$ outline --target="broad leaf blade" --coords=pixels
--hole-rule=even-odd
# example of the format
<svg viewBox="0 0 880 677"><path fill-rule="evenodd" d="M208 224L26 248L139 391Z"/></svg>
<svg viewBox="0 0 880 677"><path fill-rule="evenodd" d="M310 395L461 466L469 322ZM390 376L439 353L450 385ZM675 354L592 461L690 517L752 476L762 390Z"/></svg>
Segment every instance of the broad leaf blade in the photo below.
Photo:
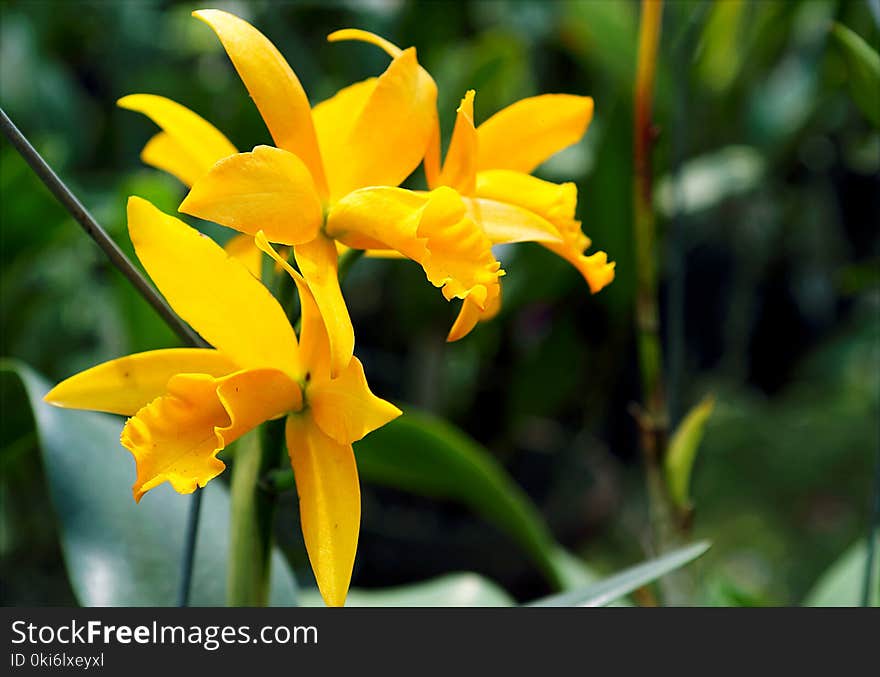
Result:
<svg viewBox="0 0 880 677"><path fill-rule="evenodd" d="M41 401L50 385L30 368L16 363L2 363L0 371L15 373L22 381L33 411L49 490L58 519L65 562L73 589L82 606L167 606L175 603L190 496L177 495L167 484L150 491L138 506L132 498L131 485L134 478L134 463L128 452L118 444L123 420L111 415L55 408ZM230 508L228 492L222 483L214 480L204 490L191 599L192 606L214 606L225 604ZM296 601L296 584L283 557L276 551L273 559L271 604L292 606Z"/></svg>
<svg viewBox="0 0 880 677"><path fill-rule="evenodd" d="M589 585L578 590L555 595L532 602L527 606L558 607L576 606L589 607L603 606L689 563L707 551L710 546L708 542L699 542L630 568L594 584Z"/></svg>
<svg viewBox="0 0 880 677"><path fill-rule="evenodd" d="M514 601L504 590L489 580L475 573L464 572L447 574L425 581L407 585L376 589L351 589L346 600L346 607L507 607L514 606ZM324 606L318 591L301 591L299 603L303 606Z"/></svg>
<svg viewBox="0 0 880 677"><path fill-rule="evenodd" d="M355 445L358 468L364 480L434 498L448 499L462 503L504 532L522 547L550 581L559 588L564 586L554 555L556 545L532 502L488 452L454 426L426 414L407 410L405 415L370 434Z"/></svg>

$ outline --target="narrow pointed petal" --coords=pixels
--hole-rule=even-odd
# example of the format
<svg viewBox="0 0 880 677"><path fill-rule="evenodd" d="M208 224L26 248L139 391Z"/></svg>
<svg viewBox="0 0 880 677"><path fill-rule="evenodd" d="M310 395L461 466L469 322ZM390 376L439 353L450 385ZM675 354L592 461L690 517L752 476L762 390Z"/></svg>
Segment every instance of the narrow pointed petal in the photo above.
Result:
<svg viewBox="0 0 880 677"><path fill-rule="evenodd" d="M463 302L455 321L446 338L447 342L453 342L461 339L471 332L480 320L481 310L473 301L466 299Z"/></svg>
<svg viewBox="0 0 880 677"><path fill-rule="evenodd" d="M477 138L474 122L474 115L473 110L475 91L470 89L466 94L457 110L457 116L452 136L440 177L439 183L456 189L463 195L471 195L474 191L476 184Z"/></svg>
<svg viewBox="0 0 880 677"><path fill-rule="evenodd" d="M353 357L349 365L337 378L319 383L310 384L308 391L308 401L315 421L324 433L340 444L351 444L397 417L402 413L396 406L374 395L368 387L362 364L357 357Z"/></svg>
<svg viewBox="0 0 880 677"><path fill-rule="evenodd" d="M173 174L188 186L219 160L237 152L235 146L215 127L198 115L184 106L164 97L150 94L132 94L119 99L117 103L120 107L145 114L164 131L149 141L141 155L142 160L146 163Z"/></svg>
<svg viewBox="0 0 880 677"><path fill-rule="evenodd" d="M325 324L313 295L303 277L283 258L275 250L261 231L257 235L254 241L256 246L271 257L291 276L297 287L300 300L300 326L299 343L300 357L305 379L312 384L318 383L330 379L330 343Z"/></svg>
<svg viewBox="0 0 880 677"><path fill-rule="evenodd" d="M130 416L153 400L166 392L168 381L174 376L181 373L197 373L218 377L237 371L238 367L228 356L215 350L187 348L175 348L138 353L103 363L72 376L55 386L44 398L46 402L61 407L99 411Z"/></svg>
<svg viewBox="0 0 880 677"><path fill-rule="evenodd" d="M258 146L251 152L236 154L221 160L196 182L179 208L181 212L227 226L252 236L262 229L271 241L292 245L312 240L317 234L323 219L322 205L309 170L297 156L285 150L269 146Z"/></svg>
<svg viewBox="0 0 880 677"><path fill-rule="evenodd" d="M246 234L238 234L227 241L223 248L229 256L237 260L257 279L261 279L263 256L261 250L254 244L254 238Z"/></svg>
<svg viewBox="0 0 880 677"><path fill-rule="evenodd" d="M309 169L321 196L326 195L326 180L311 115L309 101L301 84L294 72L281 54L265 36L247 22L229 13L220 10L209 9L193 12L194 16L208 24L215 32L260 112L277 146L298 156Z"/></svg>
<svg viewBox="0 0 880 677"><path fill-rule="evenodd" d="M182 147L167 132L159 132L150 139L143 149L140 156L142 161L146 164L166 172L170 174L187 186L191 186L194 181L202 176L210 166L206 167L203 163L190 157Z"/></svg>
<svg viewBox="0 0 880 677"><path fill-rule="evenodd" d="M350 317L342 295L338 277L338 259L334 241L321 234L312 241L295 247L294 252L297 263L316 303L324 322L329 340L331 363L331 374L334 378L347 367L353 355L354 347L354 333Z"/></svg>
<svg viewBox="0 0 880 677"><path fill-rule="evenodd" d="M486 306L485 310L480 309L472 299L465 299L461 306L460 311L447 337L447 342L453 342L462 339L474 329L478 322L484 322L489 321L498 315L501 309L502 295L499 290L499 295L493 297Z"/></svg>
<svg viewBox="0 0 880 677"><path fill-rule="evenodd" d="M190 493L220 473L226 467L215 455L226 446L264 421L301 406L301 394L297 384L279 370L240 371L220 379L203 374L178 374L169 380L166 393L152 400L127 421L121 436L121 442L134 456L137 468L137 479L132 489L136 502L148 491L167 480L178 493Z"/></svg>
<svg viewBox="0 0 880 677"><path fill-rule="evenodd" d="M404 51L389 41L373 33L359 29L340 29L329 34L327 38L328 42L355 41L366 42L377 46L384 50L390 57L395 58Z"/></svg>
<svg viewBox="0 0 880 677"><path fill-rule="evenodd" d="M172 308L208 342L244 368L277 368L296 378L300 371L296 337L283 309L265 287L261 284L238 262L231 258L214 242L177 219L161 212L146 200L132 196L128 203L128 223L130 236L139 259Z"/></svg>
<svg viewBox="0 0 880 677"><path fill-rule="evenodd" d="M352 445L339 444L323 433L308 414L293 414L287 418L286 437L288 450L296 481L302 530L309 559L321 594L327 606L343 606L349 588L359 535L361 506L359 480Z"/></svg>
<svg viewBox="0 0 880 677"><path fill-rule="evenodd" d="M321 147L330 188L331 200L335 200L358 188L366 186L396 186L409 176L421 161L434 129L437 89L433 80L418 63L415 50L411 47L395 57L387 69L376 80L359 83L324 103L320 111ZM347 119L334 132L330 131L332 121L344 120L347 106Z"/></svg>
<svg viewBox="0 0 880 677"><path fill-rule="evenodd" d="M478 170L495 169L507 169L529 173L553 154L579 141L585 132L593 114L593 98L563 94L547 94L521 100L496 113L477 128L478 146Z"/></svg>

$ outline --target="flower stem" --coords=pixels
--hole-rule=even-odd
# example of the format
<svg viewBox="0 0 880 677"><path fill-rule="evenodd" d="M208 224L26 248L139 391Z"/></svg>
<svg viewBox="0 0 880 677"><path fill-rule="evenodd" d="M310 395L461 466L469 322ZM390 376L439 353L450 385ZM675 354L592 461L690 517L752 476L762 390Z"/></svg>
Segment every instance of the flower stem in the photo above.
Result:
<svg viewBox="0 0 880 677"><path fill-rule="evenodd" d="M13 146L58 201L102 250L109 259L184 343L194 347L209 347L171 308L122 251L11 120L4 110L0 107L0 128ZM178 594L178 606L187 606L189 601L202 496L200 489L196 489L191 499Z"/></svg>
<svg viewBox="0 0 880 677"><path fill-rule="evenodd" d="M637 283L635 317L643 404L635 412L639 430L646 475L647 492L654 545L658 551L663 552L681 544L683 540L681 524L669 495L663 475L663 464L669 438L667 405L660 332L656 225L653 204L653 175L651 163L656 131L652 121L653 98L663 7L663 0L642 0L637 64L634 94L634 233ZM663 591L666 603L681 604L687 599L689 584L669 576L663 580Z"/></svg>
<svg viewBox="0 0 880 677"><path fill-rule="evenodd" d="M233 463L231 487L230 557L227 581L227 606L266 606L269 599L274 520L276 509L275 495L262 489L258 484L260 477L280 465L277 452L280 446L283 450L283 431L284 419L270 422L243 437L237 444Z"/></svg>
<svg viewBox="0 0 880 677"><path fill-rule="evenodd" d="M203 493L198 487L192 495L188 517L184 551L181 566L181 576L178 590L177 607L187 607L189 603L197 539Z"/></svg>
<svg viewBox="0 0 880 677"><path fill-rule="evenodd" d="M176 314L162 297L139 271L107 233L97 222L13 123L4 111L0 108L0 127L6 137L59 202L103 251L112 263L129 281L141 295L157 312L171 329L187 344L198 347L208 347L206 343Z"/></svg>

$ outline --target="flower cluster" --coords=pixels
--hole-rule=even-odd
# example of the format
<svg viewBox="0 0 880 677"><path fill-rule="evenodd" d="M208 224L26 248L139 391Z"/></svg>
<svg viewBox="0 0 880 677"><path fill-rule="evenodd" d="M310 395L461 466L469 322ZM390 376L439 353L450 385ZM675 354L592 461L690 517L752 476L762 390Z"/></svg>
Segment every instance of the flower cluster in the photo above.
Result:
<svg viewBox="0 0 880 677"><path fill-rule="evenodd" d="M190 493L224 471L217 452L265 421L285 418L286 444L295 475L305 544L322 596L328 605L343 605L349 585L360 525L360 491L352 444L401 414L399 409L370 392L361 362L354 356L355 336L339 283L338 256L346 247L412 259L447 299L463 301L447 340L459 340L500 309L502 268L491 247L499 243L537 242L575 265L595 293L613 280L614 266L603 252L584 255L591 242L575 218L576 185L550 183L530 175L549 156L582 138L591 119L593 103L589 97L555 94L521 100L476 126L473 113L474 91L468 91L461 102L445 159L441 164L436 83L417 60L415 48L402 49L368 32L347 29L329 35L330 41L359 40L376 44L392 58L382 75L349 86L312 108L297 75L270 41L246 21L221 10L200 10L193 14L215 31L275 141L241 154L220 131L188 108L160 96L139 93L122 98L118 105L145 114L162 129L144 147L142 160L179 178L190 189L178 211L240 231L224 248L137 196L128 201L128 228L137 256L168 302L213 348L162 349L128 356L93 367L60 383L45 398L54 405L128 415L120 440L136 460L135 500L165 481L180 493ZM292 278L300 298L301 326L297 337L284 309L259 279L264 254L274 259L276 269ZM428 190L416 191L398 187L423 162ZM274 245L290 246L291 259L279 255Z"/></svg>

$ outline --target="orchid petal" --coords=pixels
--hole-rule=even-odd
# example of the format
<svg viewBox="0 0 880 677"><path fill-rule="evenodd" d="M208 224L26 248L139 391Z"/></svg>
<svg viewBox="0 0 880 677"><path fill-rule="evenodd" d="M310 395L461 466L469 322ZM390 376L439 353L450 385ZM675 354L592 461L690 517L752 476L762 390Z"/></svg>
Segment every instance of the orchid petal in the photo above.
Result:
<svg viewBox="0 0 880 677"><path fill-rule="evenodd" d="M264 421L301 407L301 394L297 384L279 370L260 370L240 371L220 379L203 374L178 374L169 380L166 393L154 399L126 422L120 441L134 456L137 468L137 478L132 491L138 502L144 493L168 480L178 493L190 493L222 472L225 466L215 455L226 446Z"/></svg>
<svg viewBox="0 0 880 677"><path fill-rule="evenodd" d="M184 183L190 185L220 159L236 153L237 149L219 130L188 108L165 97L148 94L134 94L120 98L117 103L120 107L145 114L164 131L153 137L142 152L141 157L144 162L174 175Z"/></svg>
<svg viewBox="0 0 880 677"><path fill-rule="evenodd" d="M338 199L355 189L366 186L396 186L409 176L421 161L435 126L437 89L432 77L418 64L415 48L395 52L390 66L376 80L368 80L343 90L333 98L316 107L320 140L330 188L331 201ZM345 31L334 34L347 36L339 39L359 39L372 34L356 31Z"/></svg>
<svg viewBox="0 0 880 677"><path fill-rule="evenodd" d="M222 472L226 465L215 456L223 447L223 440L216 434L216 428L228 425L229 417L216 395L216 381L211 376L183 374L170 379L167 394L158 397L127 421L120 438L121 444L131 452L135 459L137 468L137 477L132 489L136 502L148 491L168 480L177 493L190 493Z"/></svg>
<svg viewBox="0 0 880 677"><path fill-rule="evenodd" d="M355 41L359 41L368 43L379 47L385 51L388 55L395 59L399 55L404 51L389 41L371 32L359 29L340 29L329 34L327 38L328 42Z"/></svg>
<svg viewBox="0 0 880 677"><path fill-rule="evenodd" d="M478 224L493 244L504 244L524 242L559 243L563 241L562 236L556 226L537 214L514 204L490 199L465 197L463 200L466 206L468 216Z"/></svg>
<svg viewBox="0 0 880 677"><path fill-rule="evenodd" d="M501 308L502 296L499 289L498 295L494 296L486 306L485 310L481 309L472 299L466 298L463 302L457 317L447 336L447 342L453 342L463 338L472 331L478 322L486 322L497 316Z"/></svg>
<svg viewBox="0 0 880 677"><path fill-rule="evenodd" d="M214 242L177 219L161 212L146 200L132 196L128 204L129 233L140 261L174 310L208 342L244 368L277 368L296 378L301 373L296 338L284 311L268 290L237 261L231 258Z"/></svg>
<svg viewBox="0 0 880 677"><path fill-rule="evenodd" d="M148 165L169 173L187 186L191 186L194 181L202 176L211 165L206 165L193 158L167 132L159 132L152 137L144 147L140 155L141 160Z"/></svg>
<svg viewBox="0 0 880 677"><path fill-rule="evenodd" d="M470 195L474 192L476 181L477 141L473 110L475 91L470 89L466 94L457 110L457 116L450 143L439 179L439 184L454 188L464 195Z"/></svg>
<svg viewBox="0 0 880 677"><path fill-rule="evenodd" d="M316 236L323 220L322 205L309 170L297 156L285 150L269 146L258 146L251 152L236 154L221 160L196 182L179 208L181 212L227 226L251 235L262 229L271 241L290 245L310 241Z"/></svg>
<svg viewBox="0 0 880 677"><path fill-rule="evenodd" d="M287 448L295 475L302 531L309 558L321 594L327 606L343 606L350 583L359 534L361 507L359 479L353 451L351 445L338 443L323 433L310 415L294 414L288 417L286 427Z"/></svg>
<svg viewBox="0 0 880 677"><path fill-rule="evenodd" d="M260 112L277 146L298 156L308 168L321 195L326 195L326 182L317 139L312 121L309 101L299 80L287 62L277 49L265 36L243 19L221 10L208 9L194 12L193 16L205 22L214 30Z"/></svg>
<svg viewBox="0 0 880 677"><path fill-rule="evenodd" d="M298 289L300 301L300 320L301 326L299 338L300 357L305 378L312 384L330 379L330 344L324 321L307 282L287 261L278 254L261 231L255 236L255 246L273 258L293 279Z"/></svg>
<svg viewBox="0 0 880 677"><path fill-rule="evenodd" d="M432 284L441 288L447 300L472 296L480 307L499 291L498 278L504 274L491 252L491 242L478 225L466 215L466 208L460 196L452 188L442 187L425 194L389 187L371 187L352 192L333 206L327 217L327 232L349 246L360 247L366 245L374 249L394 249L420 264Z"/></svg>
<svg viewBox="0 0 880 677"><path fill-rule="evenodd" d="M312 241L294 247L294 253L299 268L320 311L328 336L331 361L331 376L334 377L347 367L352 357L354 348L354 333L350 317L342 295L338 277L338 258L334 241L321 234Z"/></svg>
<svg viewBox="0 0 880 677"><path fill-rule="evenodd" d="M553 224L561 237L561 241L535 240L575 266L588 283L592 292L597 293L614 279L614 264L607 261L607 255L601 251L586 257L583 252L591 245L590 239L583 233L580 222L575 219L577 196L576 186L572 183L556 184L519 172L507 170L491 170L478 173L477 178L476 194L535 214ZM504 223L503 219L495 218L495 222ZM492 237L494 242L504 241ZM490 232L492 225L485 230Z"/></svg>
<svg viewBox="0 0 880 677"><path fill-rule="evenodd" d="M401 411L394 405L374 395L368 387L362 364L357 357L353 357L348 367L336 379L310 384L308 391L308 401L315 421L324 433L340 444L348 444L359 440L367 434L401 415Z"/></svg>
<svg viewBox="0 0 880 677"><path fill-rule="evenodd" d="M519 206L558 226L566 222L574 221L577 202L577 186L570 182L559 184L543 180L525 173L508 170L489 170L478 173L476 179L475 196Z"/></svg>
<svg viewBox="0 0 880 677"><path fill-rule="evenodd" d="M181 373L197 373L218 377L237 371L238 367L227 355L215 350L191 348L176 348L137 353L103 363L74 375L55 386L43 399L47 402L60 407L99 411L130 416L153 400L166 392L168 381L174 376Z"/></svg>
<svg viewBox="0 0 880 677"><path fill-rule="evenodd" d="M507 169L530 173L545 160L560 150L577 142L584 135L593 113L593 98L563 94L547 94L521 100L503 109L477 127L478 149L478 170L493 169Z"/></svg>
<svg viewBox="0 0 880 677"><path fill-rule="evenodd" d="M563 258L573 265L583 277L589 286L592 293L596 293L612 282L615 276L615 263L608 261L607 253L603 251L598 251L590 255L584 255L569 247L563 245L543 244L546 248Z"/></svg>
<svg viewBox="0 0 880 677"><path fill-rule="evenodd" d="M224 251L231 257L237 260L257 279L261 279L263 258L262 253L255 245L254 238L246 234L237 234L227 241L223 247Z"/></svg>

